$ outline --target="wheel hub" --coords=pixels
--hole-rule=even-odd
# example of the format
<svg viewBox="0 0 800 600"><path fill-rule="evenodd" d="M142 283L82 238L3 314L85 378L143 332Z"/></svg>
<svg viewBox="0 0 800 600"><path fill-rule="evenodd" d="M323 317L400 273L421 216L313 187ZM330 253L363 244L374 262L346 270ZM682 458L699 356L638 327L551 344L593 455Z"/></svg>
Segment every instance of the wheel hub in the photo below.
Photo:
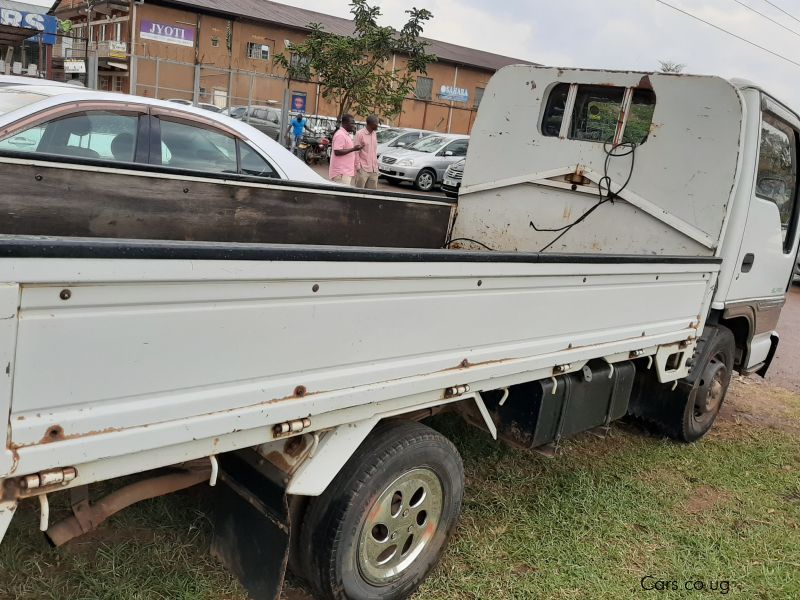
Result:
<svg viewBox="0 0 800 600"><path fill-rule="evenodd" d="M387 585L408 568L425 550L436 533L442 513L443 501L443 487L437 475L431 469L421 468L406 472L384 489L367 513L359 539L358 552L358 566L364 578L374 585Z"/></svg>
<svg viewBox="0 0 800 600"><path fill-rule="evenodd" d="M710 415L714 415L720 409L725 393L725 382L727 370L724 364L716 360L711 360L704 377L708 383L706 384L705 393L700 394L695 404L695 417L700 418Z"/></svg>

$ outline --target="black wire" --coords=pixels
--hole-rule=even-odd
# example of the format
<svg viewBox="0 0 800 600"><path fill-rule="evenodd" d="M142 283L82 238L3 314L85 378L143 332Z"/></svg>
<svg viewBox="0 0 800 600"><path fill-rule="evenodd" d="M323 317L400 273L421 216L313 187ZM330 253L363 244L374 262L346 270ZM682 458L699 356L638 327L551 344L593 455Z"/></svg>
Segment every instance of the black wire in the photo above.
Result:
<svg viewBox="0 0 800 600"><path fill-rule="evenodd" d="M448 249L453 243L461 241L466 241L477 244L477 245L481 246L487 250L492 251L496 250L492 248L483 243L473 239L469 238L457 238L449 241L447 245Z"/></svg>
<svg viewBox="0 0 800 600"><path fill-rule="evenodd" d="M539 251L544 252L550 248L568 233L573 228L585 220L594 212L604 204L614 201L628 186L632 178L635 165L635 156L636 144L629 143L612 144L606 141L603 146L606 156L604 163L604 174L598 183L599 201L571 224L558 228L550 229L537 227L531 220L530 225L536 232L544 232L561 233L557 237ZM613 158L621 158L621 157L631 156L631 164L628 176L623 185L615 192L611 190L612 181L609 175L610 163Z"/></svg>

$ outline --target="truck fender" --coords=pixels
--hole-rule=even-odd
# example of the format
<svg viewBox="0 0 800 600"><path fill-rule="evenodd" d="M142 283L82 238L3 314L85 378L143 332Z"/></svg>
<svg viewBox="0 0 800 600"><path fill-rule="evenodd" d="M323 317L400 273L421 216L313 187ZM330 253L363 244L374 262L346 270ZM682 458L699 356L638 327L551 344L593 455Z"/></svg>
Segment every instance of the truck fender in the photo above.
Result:
<svg viewBox="0 0 800 600"><path fill-rule="evenodd" d="M6 501L0 500L0 542L1 544L15 513L17 505L17 501Z"/></svg>
<svg viewBox="0 0 800 600"><path fill-rule="evenodd" d="M323 493L330 483L336 476L358 447L369 434L380 419L374 417L369 419L341 425L321 435L313 451L297 469L291 477L286 490L288 495L318 496Z"/></svg>

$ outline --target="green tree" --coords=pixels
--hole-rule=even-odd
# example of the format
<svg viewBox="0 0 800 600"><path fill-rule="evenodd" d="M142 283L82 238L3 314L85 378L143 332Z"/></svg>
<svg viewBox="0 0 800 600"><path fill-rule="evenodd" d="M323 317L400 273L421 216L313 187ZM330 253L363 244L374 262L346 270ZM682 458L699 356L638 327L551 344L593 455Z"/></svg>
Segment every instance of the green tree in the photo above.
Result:
<svg viewBox="0 0 800 600"><path fill-rule="evenodd" d="M354 20L353 36L342 36L325 31L319 23L310 24L310 33L303 43L290 46L284 54L276 55L274 62L284 69L292 80L317 80L320 84L322 96L338 107L338 116L351 112L362 115L375 114L392 117L401 112L404 99L414 90L417 76L426 74L428 65L436 60L435 55L427 53L427 44L420 40L424 25L433 15L429 10L413 8L405 12L409 15L407 23L398 32L390 27L379 26L377 21L381 14L380 8L371 6L364 0L353 0L350 5ZM392 65L395 54L401 66Z"/></svg>

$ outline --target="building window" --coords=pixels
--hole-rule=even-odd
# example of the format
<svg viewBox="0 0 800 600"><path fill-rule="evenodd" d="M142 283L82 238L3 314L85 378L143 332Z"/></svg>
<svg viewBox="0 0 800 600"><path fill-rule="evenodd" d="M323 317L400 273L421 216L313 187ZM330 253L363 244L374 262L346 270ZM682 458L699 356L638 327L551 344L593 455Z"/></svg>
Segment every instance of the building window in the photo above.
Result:
<svg viewBox="0 0 800 600"><path fill-rule="evenodd" d="M211 41L211 46L217 49L220 45L220 38L217 36L212 36Z"/></svg>
<svg viewBox="0 0 800 600"><path fill-rule="evenodd" d="M105 42L106 40L106 27L105 25L101 25L100 27L99 25L99 32L98 37L99 37L98 41L101 42Z"/></svg>
<svg viewBox="0 0 800 600"><path fill-rule="evenodd" d="M124 91L124 81L123 77L114 77L113 80L113 91L116 92L120 92L120 93Z"/></svg>
<svg viewBox="0 0 800 600"><path fill-rule="evenodd" d="M476 87L475 91L474 104L474 108L478 108L479 107L486 88Z"/></svg>
<svg viewBox="0 0 800 600"><path fill-rule="evenodd" d="M248 58L258 60L270 60L270 47L267 45L259 44L251 42L247 42L247 54Z"/></svg>
<svg viewBox="0 0 800 600"><path fill-rule="evenodd" d="M426 77L418 77L416 84L416 90L415 94L418 99L425 100L432 100L433 79Z"/></svg>

